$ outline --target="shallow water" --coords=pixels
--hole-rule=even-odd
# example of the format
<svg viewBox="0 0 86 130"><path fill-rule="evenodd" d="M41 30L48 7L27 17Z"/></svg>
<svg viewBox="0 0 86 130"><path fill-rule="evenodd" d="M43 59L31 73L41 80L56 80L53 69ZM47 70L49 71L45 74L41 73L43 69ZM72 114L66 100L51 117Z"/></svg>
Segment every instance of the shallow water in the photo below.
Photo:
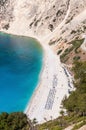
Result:
<svg viewBox="0 0 86 130"><path fill-rule="evenodd" d="M0 33L0 112L9 112L24 111L27 105L28 101L29 101L38 82L39 76L42 66L43 52L42 48L38 42L34 39L31 38L14 36L6 34Z"/></svg>

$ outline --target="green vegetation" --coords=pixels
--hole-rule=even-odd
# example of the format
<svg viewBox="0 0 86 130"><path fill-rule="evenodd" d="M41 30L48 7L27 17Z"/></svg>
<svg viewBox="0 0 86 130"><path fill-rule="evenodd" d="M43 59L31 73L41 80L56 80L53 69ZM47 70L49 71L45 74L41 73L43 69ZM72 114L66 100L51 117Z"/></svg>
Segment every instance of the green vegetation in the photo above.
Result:
<svg viewBox="0 0 86 130"><path fill-rule="evenodd" d="M14 112L16 113L7 114L9 113L4 113L0 114L0 130L29 130L29 125L28 124L26 115L21 112Z"/></svg>
<svg viewBox="0 0 86 130"><path fill-rule="evenodd" d="M70 43L72 44L76 54L79 47L80 47L84 40L85 39L80 39L82 40L75 40Z"/></svg>
<svg viewBox="0 0 86 130"><path fill-rule="evenodd" d="M60 56L61 60L61 61L65 63L68 59L69 58L67 58L69 53L74 49L73 46L71 47L66 49L62 55Z"/></svg>
<svg viewBox="0 0 86 130"><path fill-rule="evenodd" d="M66 96L62 102L63 106L67 111L67 115L65 115L64 110L63 112L64 108L60 113L62 115L58 118L54 120L53 121L51 116L51 121L46 122L40 125L38 124L37 123L36 119L33 119L33 121L28 123L26 115L20 112L18 113L10 113L12 114L4 113L0 114L0 130L29 130L30 126L32 130L62 130L68 126L74 124L76 124L72 130L75 130L79 128L85 124L86 124L86 61L80 61L81 59L79 55L77 55L79 52L78 53L78 49L81 45L83 43L83 39L80 40L76 40L71 42L72 46L66 49L62 55L61 56L62 59L60 59L64 61L68 60L70 51L74 51L72 52L76 54L75 56L74 54L72 59L74 63L73 62L73 66L72 70L74 74L74 78L75 80L74 84L76 89L75 91L71 92L70 96L67 98ZM58 53L60 54L62 50L59 50Z"/></svg>
<svg viewBox="0 0 86 130"><path fill-rule="evenodd" d="M79 116L75 115L77 114L70 113L70 115L66 116L61 116L58 118L54 120L49 121L40 125L38 125L35 127L39 130L48 130L46 129L53 130L62 130L68 126L76 123L78 124L74 126L76 129L76 126L79 128L85 124L86 124L86 115L85 117Z"/></svg>
<svg viewBox="0 0 86 130"><path fill-rule="evenodd" d="M38 130L42 130L46 129L53 130L62 130L68 126L74 124L76 124L73 129L74 130L78 128L79 128L85 124L86 124L86 61L81 61L81 51L80 53L79 48L83 42L84 39L79 40L77 39L68 44L72 44L71 45L70 47L65 49L64 53L60 56L62 62L66 62L69 58L72 60L73 66L72 70L74 74L75 82L74 84L76 89L75 91L71 92L70 96L67 98L66 96L62 102L63 106L64 109L65 107L67 111L67 115L65 116L63 109L60 113L62 115L58 118L54 120L52 120L41 125L39 125L37 126ZM61 53L61 50L60 50L56 53L59 54Z"/></svg>
<svg viewBox="0 0 86 130"><path fill-rule="evenodd" d="M48 130L46 129L53 130L62 130L62 129L58 124L58 122L54 120L55 121L50 121L38 126L38 130Z"/></svg>
<svg viewBox="0 0 86 130"><path fill-rule="evenodd" d="M74 113L78 116L86 116L86 61L84 62L77 62L73 63L76 65L73 67L73 69L75 76L74 76L76 81L75 83L76 91L72 92L68 99L64 99L63 103L65 108L67 109L68 113L68 114L73 112Z"/></svg>
<svg viewBox="0 0 86 130"><path fill-rule="evenodd" d="M58 51L57 54L59 55L62 51L62 49Z"/></svg>
<svg viewBox="0 0 86 130"><path fill-rule="evenodd" d="M75 40L70 43L72 46L66 49L62 55L60 56L61 60L61 61L65 63L69 58L67 58L71 56L69 56L67 55L70 55L71 52L75 52L73 53L77 55L79 53L78 50L78 49L81 45L83 43L84 39L76 40L78 39ZM78 56L75 56L77 57L72 59L76 60L79 60L81 58ZM71 57L71 58L72 58L73 57Z"/></svg>
<svg viewBox="0 0 86 130"><path fill-rule="evenodd" d="M86 121L81 121L80 123L76 124L72 130L76 130L80 128L81 127L86 124Z"/></svg>
<svg viewBox="0 0 86 130"><path fill-rule="evenodd" d="M76 61L80 59L80 56L74 56L73 60Z"/></svg>
<svg viewBox="0 0 86 130"><path fill-rule="evenodd" d="M76 82L74 83L76 88L76 90L70 94L69 98L66 98L66 96L62 103L63 104L63 108L66 108L67 112L67 113L66 117L65 114L63 110L59 113L62 115L58 118L54 120L53 121L51 116L51 121L45 122L44 124L38 125L36 119L33 119L32 123L30 120L28 123L26 115L20 112L12 113L11 114L5 113L0 114L0 130L29 130L30 127L34 130L43 130L47 129L52 130L62 130L68 126L72 124L78 123L74 126L73 130L77 130L75 129L79 128L85 124L86 124L86 61L84 62L80 62L76 61L75 63L74 61L74 65L73 69L72 69L74 73L74 77ZM67 50L66 50L64 51L69 51ZM35 127L33 126L36 125ZM30 126L29 125L30 123Z"/></svg>
<svg viewBox="0 0 86 130"><path fill-rule="evenodd" d="M62 103L63 103L63 107L67 109L67 114L69 115L65 116L64 113L63 109L60 113L61 115L63 115L58 118L54 120L52 120L41 125L37 126L38 130L42 130L46 129L53 130L62 130L68 126L73 124L77 124L76 123L78 124L74 126L73 130L77 130L75 129L79 128L85 124L86 124L86 61L84 62L74 62L74 65L73 69L75 80L76 82L74 83L76 88L76 90L70 94L69 98L65 98Z"/></svg>

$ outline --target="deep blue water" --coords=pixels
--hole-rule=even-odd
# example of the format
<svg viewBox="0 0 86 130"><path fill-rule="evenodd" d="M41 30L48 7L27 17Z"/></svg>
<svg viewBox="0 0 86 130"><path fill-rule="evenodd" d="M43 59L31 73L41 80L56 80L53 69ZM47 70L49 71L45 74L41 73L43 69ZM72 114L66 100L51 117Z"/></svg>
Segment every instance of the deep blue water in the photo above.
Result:
<svg viewBox="0 0 86 130"><path fill-rule="evenodd" d="M39 79L39 75L42 67L43 51L40 45L36 40L31 38L14 36L6 34L0 33L0 112L9 112L24 111L28 103L37 84Z"/></svg>

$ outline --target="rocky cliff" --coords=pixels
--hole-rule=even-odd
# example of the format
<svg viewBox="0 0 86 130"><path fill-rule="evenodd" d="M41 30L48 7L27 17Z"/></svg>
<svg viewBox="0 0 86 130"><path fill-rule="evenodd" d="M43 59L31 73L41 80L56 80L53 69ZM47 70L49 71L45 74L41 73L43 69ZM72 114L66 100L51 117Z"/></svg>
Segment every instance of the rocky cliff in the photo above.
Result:
<svg viewBox="0 0 86 130"><path fill-rule="evenodd" d="M81 34L85 34L86 30L86 0L41 0L17 0L1 0L0 3L0 30L4 30L10 32L12 32L16 34L34 34L34 35L43 39L44 37L45 41L48 39L47 43L57 46L58 43L66 43L70 41L76 37L79 37L83 35Z"/></svg>

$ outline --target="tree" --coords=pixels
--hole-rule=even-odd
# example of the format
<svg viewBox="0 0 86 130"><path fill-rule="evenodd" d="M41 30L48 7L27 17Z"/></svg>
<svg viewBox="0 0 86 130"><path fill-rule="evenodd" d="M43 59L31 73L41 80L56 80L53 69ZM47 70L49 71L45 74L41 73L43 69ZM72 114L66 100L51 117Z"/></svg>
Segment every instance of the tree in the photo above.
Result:
<svg viewBox="0 0 86 130"><path fill-rule="evenodd" d="M24 113L20 112L13 112L15 113L7 114L9 113L4 113L0 114L0 130L24 130L22 129L29 130L26 128L29 128L29 123L28 125L27 117Z"/></svg>

